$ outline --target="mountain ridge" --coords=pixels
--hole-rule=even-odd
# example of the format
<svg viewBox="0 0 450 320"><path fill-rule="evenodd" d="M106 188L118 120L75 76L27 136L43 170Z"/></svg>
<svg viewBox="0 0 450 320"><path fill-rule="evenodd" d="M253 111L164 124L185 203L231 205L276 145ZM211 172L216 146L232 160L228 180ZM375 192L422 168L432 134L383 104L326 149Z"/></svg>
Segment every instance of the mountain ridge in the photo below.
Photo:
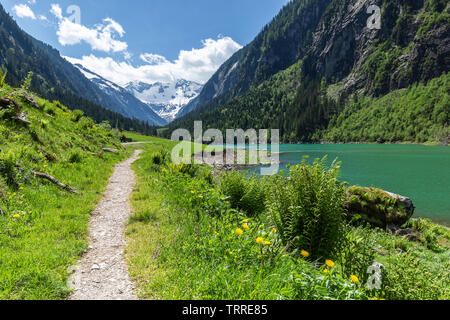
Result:
<svg viewBox="0 0 450 320"><path fill-rule="evenodd" d="M178 79L171 82L160 82L148 83L140 81L134 81L125 85L125 89L138 99L147 105L162 118L169 122L171 122L177 118L179 114L187 104L198 96L203 87L204 86L196 82L183 79Z"/></svg>
<svg viewBox="0 0 450 320"><path fill-rule="evenodd" d="M169 129L184 128L192 130L193 120L203 120L205 128L280 128L282 142L313 142L317 132L326 128L332 119L339 116L353 100L363 96L372 97L381 97L393 91L406 88L417 83L426 83L450 71L450 7L445 0L415 0L411 1L395 0L325 0L321 1L295 0L286 5L252 42L224 63L206 85L199 97L191 103L196 105L193 111L172 123ZM371 17L367 12L368 5L378 5L381 13L382 26L380 30L367 28L367 20ZM281 64L282 60L293 64L286 68ZM448 132L448 122L434 124L444 126ZM299 34L306 35L299 40L294 37ZM242 86L240 81L247 81L247 85ZM294 49L288 51L283 44ZM428 131L427 136L431 139L432 133Z"/></svg>
<svg viewBox="0 0 450 320"><path fill-rule="evenodd" d="M52 100L58 100L72 109L80 109L88 116L99 122L107 120L113 125L123 129L132 129L147 133L154 132L149 124L143 121L126 117L107 108L113 101L106 95L93 83L89 80L74 66L60 55L59 51L47 44L34 38L22 30L0 3L0 66L8 71L5 82L17 88L30 71L34 73L30 88L44 98Z"/></svg>
<svg viewBox="0 0 450 320"><path fill-rule="evenodd" d="M105 94L111 98L111 102L109 106L112 110L130 118L136 118L140 120L147 121L153 125L162 126L168 123L158 115L146 104L142 102L124 88L104 78L79 64L74 64L83 74L87 78L92 82L96 84L99 89Z"/></svg>

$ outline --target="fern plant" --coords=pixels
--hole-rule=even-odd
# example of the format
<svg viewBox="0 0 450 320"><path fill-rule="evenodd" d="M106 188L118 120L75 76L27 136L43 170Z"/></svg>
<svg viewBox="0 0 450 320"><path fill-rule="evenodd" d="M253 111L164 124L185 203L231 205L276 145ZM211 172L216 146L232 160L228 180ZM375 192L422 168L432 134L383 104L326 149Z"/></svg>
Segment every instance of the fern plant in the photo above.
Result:
<svg viewBox="0 0 450 320"><path fill-rule="evenodd" d="M6 74L7 76L7 70L5 69L0 69L0 88L3 88L5 84Z"/></svg>
<svg viewBox="0 0 450 320"><path fill-rule="evenodd" d="M335 160L329 169L326 165L326 158L320 160L315 160L313 165L308 165L306 157L300 165L291 167L291 176L289 180L279 176L274 179L267 203L269 213L273 223L279 231L282 241L292 249L305 250L309 252L312 258L329 258L333 257L342 238L344 225L344 211L343 206L345 198L345 184L339 183L338 178L340 166Z"/></svg>
<svg viewBox="0 0 450 320"><path fill-rule="evenodd" d="M32 90L31 89L31 84L34 73L30 71L24 81L22 85L22 89L28 91Z"/></svg>

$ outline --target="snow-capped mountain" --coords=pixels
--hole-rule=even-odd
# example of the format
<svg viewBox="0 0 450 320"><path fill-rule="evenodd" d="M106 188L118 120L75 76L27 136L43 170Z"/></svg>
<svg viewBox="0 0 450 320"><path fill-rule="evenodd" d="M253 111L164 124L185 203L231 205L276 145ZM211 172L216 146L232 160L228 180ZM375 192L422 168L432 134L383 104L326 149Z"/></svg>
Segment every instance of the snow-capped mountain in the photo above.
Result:
<svg viewBox="0 0 450 320"><path fill-rule="evenodd" d="M77 67L83 75L95 84L102 91L102 104L109 109L130 118L136 118L148 122L150 125L159 126L167 125L167 121L162 118L157 114L154 111L150 106L138 99L126 89L116 84L85 68L78 63L74 66Z"/></svg>
<svg viewBox="0 0 450 320"><path fill-rule="evenodd" d="M199 95L203 87L201 84L194 82L180 79L173 82L158 82L151 84L137 81L131 82L124 87L138 99L149 106L162 118L170 122L176 119L183 108L185 106Z"/></svg>

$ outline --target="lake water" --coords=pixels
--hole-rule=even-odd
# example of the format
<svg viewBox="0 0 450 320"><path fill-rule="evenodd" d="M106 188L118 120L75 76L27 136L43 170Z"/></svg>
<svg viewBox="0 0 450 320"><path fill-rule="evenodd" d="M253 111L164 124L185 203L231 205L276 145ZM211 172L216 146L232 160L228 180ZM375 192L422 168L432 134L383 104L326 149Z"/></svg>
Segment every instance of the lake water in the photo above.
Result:
<svg viewBox="0 0 450 320"><path fill-rule="evenodd" d="M395 193L410 197L416 206L415 216L426 217L450 226L450 148L437 146L432 147L413 145L280 145L280 153L281 169L286 170L286 164L298 164L304 156L309 156L311 162L316 158L323 158L326 154L330 163L337 158L342 162L342 169L341 180L346 181L351 185L356 185L380 188ZM257 167L251 170L260 170Z"/></svg>

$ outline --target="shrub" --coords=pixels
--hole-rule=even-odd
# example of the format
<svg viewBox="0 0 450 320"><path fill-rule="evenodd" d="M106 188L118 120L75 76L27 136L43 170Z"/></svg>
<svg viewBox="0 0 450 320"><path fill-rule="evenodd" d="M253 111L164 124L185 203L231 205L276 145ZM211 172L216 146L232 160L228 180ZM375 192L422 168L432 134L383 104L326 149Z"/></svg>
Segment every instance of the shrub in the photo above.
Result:
<svg viewBox="0 0 450 320"><path fill-rule="evenodd" d="M69 155L68 160L69 163L81 163L84 157L84 155L83 151L77 148L78 149L72 149Z"/></svg>
<svg viewBox="0 0 450 320"><path fill-rule="evenodd" d="M362 282L366 282L369 276L367 272L368 268L375 262L375 243L374 232L370 229L362 227L354 228L350 227L346 227L344 237L339 248L339 253L337 261L342 269L342 273L348 278L351 275L356 275Z"/></svg>
<svg viewBox="0 0 450 320"><path fill-rule="evenodd" d="M109 122L110 121L105 120L106 121L102 121L98 126L98 127L103 129L108 132L109 132L113 129L112 128Z"/></svg>
<svg viewBox="0 0 450 320"><path fill-rule="evenodd" d="M19 186L21 179L21 174L20 169L18 163L18 159L15 153L9 150L10 151L0 153L0 174L5 180L7 184L15 188Z"/></svg>
<svg viewBox="0 0 450 320"><path fill-rule="evenodd" d="M153 164L158 165L163 165L167 163L168 159L168 154L167 150L164 149L152 154L151 156L151 160Z"/></svg>
<svg viewBox="0 0 450 320"><path fill-rule="evenodd" d="M31 84L33 77L34 73L30 71L27 75L27 76L24 80L23 84L22 85L22 89L27 90L25 91L30 91L31 89Z"/></svg>
<svg viewBox="0 0 450 320"><path fill-rule="evenodd" d="M316 159L313 165L308 165L306 157L300 165L291 167L291 176L289 180L278 175L273 182L271 191L268 195L268 209L272 221L276 226L285 245L289 245L293 249L306 250L311 253L311 258L326 258L333 257L342 240L344 221L344 211L343 206L345 198L345 185L337 182L340 166L335 160L329 169L325 163L326 157L320 161Z"/></svg>
<svg viewBox="0 0 450 320"><path fill-rule="evenodd" d="M72 112L71 119L73 122L77 122L83 117L84 113L83 111L79 110L75 110Z"/></svg>
<svg viewBox="0 0 450 320"><path fill-rule="evenodd" d="M390 257L390 263L386 265L386 276L384 277L383 284L380 295L389 300L435 300L448 299L450 295L450 288L447 284L449 283L449 277L448 272L442 271L438 273L434 273L429 268L425 268L420 264L420 260L415 257L410 253L398 254ZM447 271L449 266L447 262Z"/></svg>
<svg viewBox="0 0 450 320"><path fill-rule="evenodd" d="M55 116L56 114L56 110L51 106L46 105L44 108L44 112L48 114L48 115Z"/></svg>
<svg viewBox="0 0 450 320"><path fill-rule="evenodd" d="M69 109L63 105L62 106L61 102L57 101L53 101L53 104L58 108L65 112L69 112Z"/></svg>
<svg viewBox="0 0 450 320"><path fill-rule="evenodd" d="M80 128L83 130L91 129L95 125L94 121L91 118L85 117L84 116L80 118L78 122L79 129Z"/></svg>
<svg viewBox="0 0 450 320"><path fill-rule="evenodd" d="M230 204L234 209L238 209L246 212L248 216L253 217L258 215L266 209L265 203L266 197L266 192L264 182L255 175L248 177L245 172L232 171L222 174L220 186L222 192L229 197Z"/></svg>
<svg viewBox="0 0 450 320"><path fill-rule="evenodd" d="M5 85L5 79L7 74L7 70L0 69L0 88L3 88Z"/></svg>

